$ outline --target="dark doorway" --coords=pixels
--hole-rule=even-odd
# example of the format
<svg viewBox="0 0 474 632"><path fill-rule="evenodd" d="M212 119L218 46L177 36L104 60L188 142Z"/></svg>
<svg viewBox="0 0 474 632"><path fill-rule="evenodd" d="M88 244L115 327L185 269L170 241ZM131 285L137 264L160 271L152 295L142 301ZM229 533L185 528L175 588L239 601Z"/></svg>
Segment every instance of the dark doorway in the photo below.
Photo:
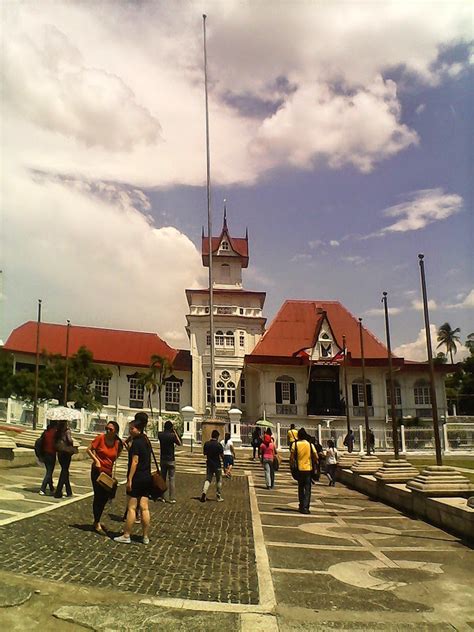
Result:
<svg viewBox="0 0 474 632"><path fill-rule="evenodd" d="M344 415L344 407L340 400L339 385L339 367L319 366L312 366L309 384L308 403L308 415Z"/></svg>

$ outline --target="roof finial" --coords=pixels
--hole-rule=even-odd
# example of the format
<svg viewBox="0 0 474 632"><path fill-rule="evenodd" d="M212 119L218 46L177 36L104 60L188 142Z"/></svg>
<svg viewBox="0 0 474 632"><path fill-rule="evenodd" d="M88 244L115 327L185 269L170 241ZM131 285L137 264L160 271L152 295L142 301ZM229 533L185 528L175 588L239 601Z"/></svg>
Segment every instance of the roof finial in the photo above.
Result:
<svg viewBox="0 0 474 632"><path fill-rule="evenodd" d="M227 213L226 204L226 200L224 197L224 211L223 226L223 230L228 230L227 223Z"/></svg>

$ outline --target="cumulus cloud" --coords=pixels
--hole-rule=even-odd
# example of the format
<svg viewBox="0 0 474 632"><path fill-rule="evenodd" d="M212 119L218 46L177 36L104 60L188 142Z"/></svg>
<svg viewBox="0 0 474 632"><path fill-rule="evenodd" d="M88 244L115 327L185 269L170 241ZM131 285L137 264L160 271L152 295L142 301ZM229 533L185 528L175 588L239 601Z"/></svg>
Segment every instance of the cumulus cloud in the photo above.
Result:
<svg viewBox="0 0 474 632"><path fill-rule="evenodd" d="M16 308L9 311L6 321L7 332L17 325L15 312L34 320L37 298L43 298L43 319L50 322L64 322L69 318L73 323L120 328L130 328L156 332L169 340L171 345L186 346L188 341L184 330L187 307L184 288L205 285L205 276L196 247L186 236L173 227L156 228L136 207L137 198L146 207L145 200L127 187L63 181L43 176L28 177L25 173L9 172L5 196L4 230L9 237L4 244L4 258L9 264L5 274L5 286L9 301ZM25 244L20 250L26 256L19 256L18 244ZM106 190L106 196L96 193L102 188Z"/></svg>
<svg viewBox="0 0 474 632"><path fill-rule="evenodd" d="M474 309L474 288L466 295L461 295L458 303L443 305L447 309Z"/></svg>
<svg viewBox="0 0 474 632"><path fill-rule="evenodd" d="M417 311L423 311L424 308L422 300L417 299L413 299L411 303L411 308ZM434 310L438 309L438 305L434 299L429 299L428 302L428 309L430 310Z"/></svg>
<svg viewBox="0 0 474 632"><path fill-rule="evenodd" d="M331 240L329 243L330 246L334 247L338 247L340 244L340 242L336 240Z"/></svg>
<svg viewBox="0 0 474 632"><path fill-rule="evenodd" d="M400 345L393 350L395 355L412 361L427 362L428 358L426 342L426 333L424 328L420 330L415 341L410 342ZM436 349L437 339L437 326L431 323L430 328L430 333L433 357L439 350ZM455 361L460 361L464 358L469 356L469 352L467 348L462 345L457 345L458 349L455 357Z"/></svg>
<svg viewBox="0 0 474 632"><path fill-rule="evenodd" d="M381 236L391 233L412 231L421 229L434 222L446 219L462 210L463 201L462 197L456 194L450 194L446 193L440 188L436 188L417 191L411 194L406 201L388 208L383 211L383 215L387 217L400 218L395 222L379 231L376 235Z"/></svg>
<svg viewBox="0 0 474 632"><path fill-rule="evenodd" d="M382 307L380 308L373 308L368 310L364 312L364 315L369 316L384 316L384 308ZM403 309L400 307L389 307L388 310L390 316L398 315L398 314L402 313Z"/></svg>

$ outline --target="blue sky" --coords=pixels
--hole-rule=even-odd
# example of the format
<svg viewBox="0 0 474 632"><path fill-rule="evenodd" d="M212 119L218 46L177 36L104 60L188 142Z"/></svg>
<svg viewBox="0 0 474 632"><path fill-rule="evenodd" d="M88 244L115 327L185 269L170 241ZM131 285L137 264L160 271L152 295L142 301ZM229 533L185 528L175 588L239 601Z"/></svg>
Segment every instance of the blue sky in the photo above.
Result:
<svg viewBox="0 0 474 632"><path fill-rule="evenodd" d="M201 228L206 222L204 122L202 75L202 10L208 13L213 218L216 232L221 226L223 199L227 199L229 226L235 236L250 233L250 266L244 276L247 287L267 291L266 315L270 320L286 298L338 299L384 340L381 291L389 291L393 345L413 360L424 357L417 253L425 253L432 323L461 327L463 340L473 329L472 204L472 12L465 2L335 2L328 6L303 2L259 5L230 1L226 3L201 2L165 3L44 3L41 10L29 4L11 6L4 12L7 40L3 55L6 92L3 108L6 165L2 174L2 250L3 288L0 338L5 339L13 327L35 317L37 297L44 299L44 320L156 331L172 344L186 346L184 288L206 283L199 256Z"/></svg>

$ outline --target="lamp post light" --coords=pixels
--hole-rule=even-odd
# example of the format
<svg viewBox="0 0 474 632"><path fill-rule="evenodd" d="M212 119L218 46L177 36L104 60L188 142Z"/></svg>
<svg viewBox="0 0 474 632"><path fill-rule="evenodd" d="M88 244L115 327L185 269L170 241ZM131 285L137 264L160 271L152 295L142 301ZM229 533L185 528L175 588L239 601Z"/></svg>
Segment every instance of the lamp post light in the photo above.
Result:
<svg viewBox="0 0 474 632"><path fill-rule="evenodd" d="M366 437L366 447L367 455L370 456L370 449L369 426L368 413L367 392L365 370L365 359L364 352L363 335L362 318L359 318L359 325L360 343L361 353L362 375L363 388L364 410L365 427Z"/></svg>
<svg viewBox="0 0 474 632"><path fill-rule="evenodd" d="M33 403L33 417L32 424L33 430L36 430L37 425L38 407L38 398L39 376L39 367L40 333L41 315L42 301L40 298L38 302L37 328L36 329L36 346L35 369L34 396Z"/></svg>
<svg viewBox="0 0 474 632"><path fill-rule="evenodd" d="M66 340L65 361L65 365L64 388L64 406L67 406L68 388L68 375L69 353L69 349L70 327L70 320L67 320Z"/></svg>
<svg viewBox="0 0 474 632"><path fill-rule="evenodd" d="M439 426L437 404L435 385L434 365L433 360L431 338L429 316L424 265L424 254L418 254L419 261L423 304L428 361L430 373L430 392L432 411L433 428L435 444L436 460L438 466L442 466L442 459L441 444L439 432Z"/></svg>
<svg viewBox="0 0 474 632"><path fill-rule="evenodd" d="M391 344L388 309L387 292L383 292L382 302L384 305L385 320L386 336L388 355L389 377L389 386L391 410L392 426L392 436L395 459L399 459L398 427L396 415L395 389L394 385L392 359Z"/></svg>

